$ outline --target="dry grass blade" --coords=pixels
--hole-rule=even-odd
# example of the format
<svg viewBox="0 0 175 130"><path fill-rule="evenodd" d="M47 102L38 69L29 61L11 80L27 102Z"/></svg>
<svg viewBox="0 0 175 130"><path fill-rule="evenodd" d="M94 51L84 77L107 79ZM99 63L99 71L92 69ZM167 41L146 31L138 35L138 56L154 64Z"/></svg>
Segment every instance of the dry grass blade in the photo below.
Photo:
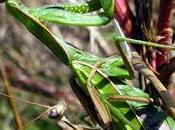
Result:
<svg viewBox="0 0 175 130"><path fill-rule="evenodd" d="M12 99L9 97L7 97L12 110L13 114L15 118L15 120L17 127L18 130L24 130L23 127L22 121L18 110L16 106L16 102ZM0 69L2 77L3 84L6 92L7 94L7 95L11 96L13 95L10 88L10 83L8 82L8 78L5 71L3 67L4 66L2 62L3 62L3 59L0 55Z"/></svg>
<svg viewBox="0 0 175 130"><path fill-rule="evenodd" d="M145 77L149 79L158 92L165 105L166 108L173 118L175 118L175 103L171 97L170 96L167 90L164 86L156 76L146 65L142 60L138 53L134 52L132 54L132 63L135 69L145 76Z"/></svg>
<svg viewBox="0 0 175 130"><path fill-rule="evenodd" d="M57 122L60 127L65 130L101 130L99 128L87 127L89 126L82 125L78 125L72 124L64 115L61 120Z"/></svg>

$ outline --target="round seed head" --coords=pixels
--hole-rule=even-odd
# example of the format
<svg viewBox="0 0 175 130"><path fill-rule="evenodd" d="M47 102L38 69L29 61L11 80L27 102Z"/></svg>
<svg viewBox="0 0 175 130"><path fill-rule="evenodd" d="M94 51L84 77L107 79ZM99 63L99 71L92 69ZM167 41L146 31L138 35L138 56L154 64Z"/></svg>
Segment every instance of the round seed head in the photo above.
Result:
<svg viewBox="0 0 175 130"><path fill-rule="evenodd" d="M52 119L61 119L66 109L66 103L63 101L60 102L56 105L52 107L48 113L48 117Z"/></svg>

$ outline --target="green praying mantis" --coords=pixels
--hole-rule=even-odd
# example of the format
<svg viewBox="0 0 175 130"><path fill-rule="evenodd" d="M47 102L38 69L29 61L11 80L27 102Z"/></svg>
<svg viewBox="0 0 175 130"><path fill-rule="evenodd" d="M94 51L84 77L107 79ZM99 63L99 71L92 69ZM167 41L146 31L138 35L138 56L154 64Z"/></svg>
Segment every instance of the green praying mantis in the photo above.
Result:
<svg viewBox="0 0 175 130"><path fill-rule="evenodd" d="M114 7L114 0L92 0L87 2L81 3L70 4L66 3L61 4L49 5L42 7L29 8L22 3L21 1L17 0L5 0L6 7L10 14L14 16L17 19L35 36L53 52L59 60L60 60L71 69L74 76L75 76L74 81L81 87L79 88L83 90L83 94L88 95L96 108L100 116L100 121L103 129L108 129L115 130L119 129L124 130L135 130L146 129L146 125L137 115L137 110L145 107L148 103L139 102L124 100L126 101L111 100L110 97L113 96L124 96L139 97L149 99L149 95L142 91L136 88L130 86L124 83L123 79L131 77L127 69L124 68L125 63L124 62L128 59L127 54L123 53L124 57L124 61L120 56L113 56L106 58L96 56L86 52L80 50L69 44L62 39L54 35L42 22L50 22L67 25L84 26L99 26L104 25L108 23L113 19ZM164 123L171 129L175 129L174 122L172 118L167 116L161 109L157 108L157 112L162 114L160 115L167 119L162 121ZM141 42L136 40L134 42L133 40L116 36L113 41L123 40L127 40L138 44ZM159 46L153 43L152 45L158 47L166 47L164 46ZM147 42L141 43L145 45L151 45ZM171 45L167 47L174 49ZM95 15L90 13L95 12ZM155 107L152 104L151 107Z"/></svg>

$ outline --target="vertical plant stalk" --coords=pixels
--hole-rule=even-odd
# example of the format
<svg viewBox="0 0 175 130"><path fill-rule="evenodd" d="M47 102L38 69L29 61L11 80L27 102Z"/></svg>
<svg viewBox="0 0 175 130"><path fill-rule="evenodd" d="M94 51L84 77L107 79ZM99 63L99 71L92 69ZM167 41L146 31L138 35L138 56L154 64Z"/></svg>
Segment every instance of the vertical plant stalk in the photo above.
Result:
<svg viewBox="0 0 175 130"><path fill-rule="evenodd" d="M124 32L126 36L127 36L131 37L133 32L133 26L134 16L129 7L127 0L115 0L115 14L114 16L117 21L118 21Z"/></svg>
<svg viewBox="0 0 175 130"><path fill-rule="evenodd" d="M171 12L172 12L173 0L160 0L159 10L158 25L157 33L159 37L158 40L158 42L163 44L166 45L171 44L172 42L172 37L173 33L171 28L170 28ZM156 58L153 55L153 59L157 59L156 60L156 63L154 67L156 70L160 70L159 69L162 65L167 63L168 61L168 55L169 51L167 49L163 49L158 52L159 53L154 54L152 54L156 56ZM153 62L155 62L154 60Z"/></svg>
<svg viewBox="0 0 175 130"><path fill-rule="evenodd" d="M5 0L0 0L0 4L1 3L5 2Z"/></svg>
<svg viewBox="0 0 175 130"><path fill-rule="evenodd" d="M22 121L20 115L16 106L16 102L12 99L9 97L8 96L8 100L12 110L13 114L15 118L16 125L18 130L24 130L23 127ZM13 95L10 89L10 85L8 81L8 78L5 71L4 70L2 61L2 57L0 58L1 60L0 65L0 69L2 77L3 84L6 92L7 94L8 95L12 97Z"/></svg>

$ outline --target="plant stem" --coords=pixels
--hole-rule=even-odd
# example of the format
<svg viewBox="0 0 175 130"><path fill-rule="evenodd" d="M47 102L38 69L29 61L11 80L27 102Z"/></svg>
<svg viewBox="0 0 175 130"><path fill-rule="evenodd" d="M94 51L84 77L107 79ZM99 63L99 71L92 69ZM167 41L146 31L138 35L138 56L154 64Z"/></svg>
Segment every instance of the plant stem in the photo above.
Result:
<svg viewBox="0 0 175 130"><path fill-rule="evenodd" d="M171 12L172 12L173 0L160 0L159 10L158 25L158 30L157 28L158 33L157 34L162 37L158 42L163 43L165 45L171 44L172 42L172 34L173 36L172 29L170 28ZM159 53L153 52L157 54L155 56L156 62L156 66L154 67L157 71L163 64L168 63L168 53L170 52L165 49L162 50L161 49Z"/></svg>
<svg viewBox="0 0 175 130"><path fill-rule="evenodd" d="M114 39L114 41L124 41L135 44L142 45L150 46L158 48L163 48L166 49L164 48L169 49L175 49L175 46L166 45L158 44L156 43L143 41L129 38L117 36L115 36Z"/></svg>
<svg viewBox="0 0 175 130"><path fill-rule="evenodd" d="M135 69L145 76L148 80L149 79L159 94L161 98L164 103L167 110L174 119L175 119L175 103L171 96L169 94L166 88L165 87L156 76L146 65L142 60L140 56L139 57L138 53L134 52L133 53L132 57L133 55L132 63Z"/></svg>
<svg viewBox="0 0 175 130"><path fill-rule="evenodd" d="M23 124L18 110L16 106L16 104L14 100L13 100L9 97L8 96L8 100L12 110L16 123L17 127L18 130L25 130L23 128ZM1 56L0 60L1 58L0 69L2 75L2 79L5 90L7 94L7 95L12 96L12 93L10 89L10 84L9 84L7 76L5 71L3 67L2 61L2 57Z"/></svg>
<svg viewBox="0 0 175 130"><path fill-rule="evenodd" d="M170 18L173 4L173 0L160 0L159 11L158 26L158 33L161 33L165 28L169 28L170 26Z"/></svg>
<svg viewBox="0 0 175 130"><path fill-rule="evenodd" d="M128 37L132 36L133 30L134 16L132 12L129 7L127 0L115 0L115 18L119 23L123 30L126 36L130 36Z"/></svg>
<svg viewBox="0 0 175 130"><path fill-rule="evenodd" d="M6 1L4 0L0 0L0 3L4 3Z"/></svg>

